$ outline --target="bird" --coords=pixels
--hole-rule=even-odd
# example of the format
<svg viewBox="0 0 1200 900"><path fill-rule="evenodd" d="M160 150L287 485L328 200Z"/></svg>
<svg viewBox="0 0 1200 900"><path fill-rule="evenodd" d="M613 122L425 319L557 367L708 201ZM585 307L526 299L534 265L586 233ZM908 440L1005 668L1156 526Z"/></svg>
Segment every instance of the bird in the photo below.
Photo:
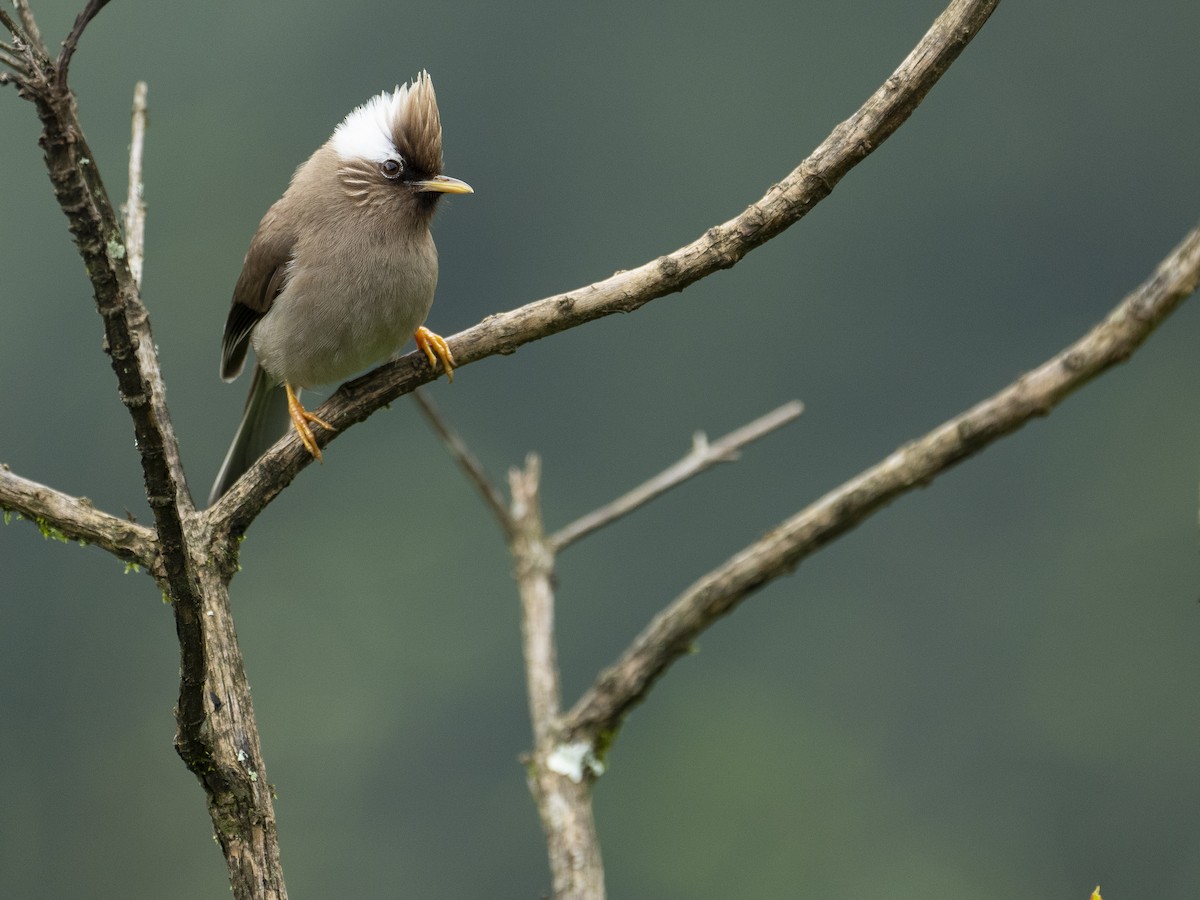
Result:
<svg viewBox="0 0 1200 900"><path fill-rule="evenodd" d="M423 325L433 303L438 274L437 253L429 225L443 195L474 193L466 182L443 175L442 130L436 97L430 75L423 70L408 83L377 95L351 111L322 146L297 168L283 196L268 209L251 240L232 297L221 346L220 377L229 383L243 371L249 348L254 349L255 363L242 419L210 493L210 506L292 425L312 457L322 460L312 427L337 430L302 406L300 390L339 381L395 355L412 337L435 371L439 361L451 381L455 362L445 339Z"/></svg>

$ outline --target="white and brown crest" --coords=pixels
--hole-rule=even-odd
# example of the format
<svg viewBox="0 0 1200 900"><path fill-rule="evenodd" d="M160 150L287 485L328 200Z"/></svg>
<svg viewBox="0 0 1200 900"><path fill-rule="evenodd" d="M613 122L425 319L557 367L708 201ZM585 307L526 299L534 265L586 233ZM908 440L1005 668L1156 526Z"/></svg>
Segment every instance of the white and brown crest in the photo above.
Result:
<svg viewBox="0 0 1200 900"><path fill-rule="evenodd" d="M383 92L351 112L335 131L330 144L343 160L366 160L379 164L399 156L406 167L426 177L440 174L443 165L441 125L435 92L427 72L422 71L408 84L398 87L392 92Z"/></svg>

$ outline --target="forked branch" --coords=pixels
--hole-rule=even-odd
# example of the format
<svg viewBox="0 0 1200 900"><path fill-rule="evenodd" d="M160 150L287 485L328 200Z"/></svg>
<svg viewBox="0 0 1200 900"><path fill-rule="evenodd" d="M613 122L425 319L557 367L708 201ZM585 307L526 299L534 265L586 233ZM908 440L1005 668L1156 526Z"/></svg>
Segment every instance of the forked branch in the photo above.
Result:
<svg viewBox="0 0 1200 900"><path fill-rule="evenodd" d="M5 64L20 47L14 78L22 96L34 103L42 126L41 144L49 176L89 276L121 398L131 417L148 500L154 517L152 574L172 604L181 656L175 747L205 789L215 834L226 858L232 892L240 900L281 900L286 899L272 803L251 700L229 605L228 582L234 567L235 548L215 542L199 523L186 485L179 449L166 404L156 347L130 259L141 257L140 160L131 158L132 199L126 232L122 228L78 120L75 98L67 80L70 60L84 29L108 0L91 0L77 19L56 65L48 58L26 4L18 2L22 26L5 14L0 21L14 36ZM84 533L97 522L111 530L109 537L89 536L94 542L136 562L147 559L146 530L116 529L116 520L87 516L86 510L45 492L31 495L42 510L64 507L46 524L67 534ZM139 89L134 112L133 148L139 152L144 121L144 93ZM14 477L0 479L0 489L14 493L23 485Z"/></svg>

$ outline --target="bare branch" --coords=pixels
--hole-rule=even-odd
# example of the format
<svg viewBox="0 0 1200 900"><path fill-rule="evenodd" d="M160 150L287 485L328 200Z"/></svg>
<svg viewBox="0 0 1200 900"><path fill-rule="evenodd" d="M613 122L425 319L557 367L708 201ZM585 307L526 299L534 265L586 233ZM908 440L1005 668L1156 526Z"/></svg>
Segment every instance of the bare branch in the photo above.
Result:
<svg viewBox="0 0 1200 900"><path fill-rule="evenodd" d="M513 529L510 543L522 607L522 640L530 713L534 736L534 750L528 764L529 784L546 836L555 897L577 900L603 900L605 894L602 861L591 803L591 784L600 767L587 746L575 748L562 745L558 725L562 684L556 660L553 581L554 553L545 540L539 499L540 459L534 454L528 455L524 469L509 471Z"/></svg>
<svg viewBox="0 0 1200 900"><path fill-rule="evenodd" d="M448 340L459 367L496 354L511 354L525 344L614 313L630 312L655 299L674 293L717 271L729 267L806 215L844 176L899 128L991 15L999 0L953 0L901 65L851 118L840 124L805 161L737 217L707 230L699 239L671 253L601 281L492 316ZM343 386L315 412L338 430L319 432L316 443L324 446L382 407L436 377L422 354L413 352ZM255 464L252 477L244 478L206 514L231 534L242 534L260 511L313 459L294 435L289 433Z"/></svg>
<svg viewBox="0 0 1200 900"><path fill-rule="evenodd" d="M514 524L502 495L489 479L482 465L472 453L461 436L457 434L422 390L416 389L412 395L418 406L442 441L448 451L476 487L484 501L499 523L507 538L512 539Z"/></svg>
<svg viewBox="0 0 1200 900"><path fill-rule="evenodd" d="M8 12L4 9L0 9L0 25L7 31L19 42L24 39L24 34L22 30ZM10 50L15 49L8 45L4 45Z"/></svg>
<svg viewBox="0 0 1200 900"><path fill-rule="evenodd" d="M146 208L144 200L144 183L142 174L144 145L147 122L147 83L139 80L135 87L132 111L132 128L129 160L127 201L123 207L127 258L132 277L140 290L144 265L144 243Z"/></svg>
<svg viewBox="0 0 1200 900"><path fill-rule="evenodd" d="M1045 415L1070 394L1111 367L1127 359L1148 336L1200 284L1200 231L1197 227L1163 261L1149 279L1127 297L1087 335L1000 392L907 445L783 523L695 583L652 620L621 658L604 672L564 719L564 732L589 741L611 737L627 713L705 629L765 584L791 571L808 555L855 527L868 516L910 490L925 485L946 470L1021 427L1032 418Z"/></svg>
<svg viewBox="0 0 1200 900"><path fill-rule="evenodd" d="M178 444L169 415L155 344L136 280L130 272L126 240L79 122L75 98L66 80L68 63L84 27L106 2L92 0L80 15L56 67L39 54L28 78L21 80L22 95L34 102L42 125L41 143L48 172L91 282L120 396L131 417L161 560L153 575L171 602L180 649L180 684L176 715L176 750L204 787L216 835L226 859L233 895L241 900L282 900L287 897L280 863L274 811L249 690L229 604L228 582L236 566L236 549L227 534L203 529L187 488Z"/></svg>
<svg viewBox="0 0 1200 900"><path fill-rule="evenodd" d="M155 536L151 529L97 510L86 499L74 497L14 474L6 466L0 465L0 509L14 512L38 525L44 534L98 546L125 561L153 570L156 560Z"/></svg>
<svg viewBox="0 0 1200 900"><path fill-rule="evenodd" d="M507 534L522 606L522 642L534 748L527 761L529 785L546 834L555 896L603 900L605 893L602 859L591 802L591 784L603 768L592 742L564 741L559 719L561 704L561 681L556 659L554 620L554 566L557 549L618 518L714 464L734 458L739 448L796 418L803 408L797 402L789 403L711 444L698 433L693 451L680 462L641 487L561 532L565 537L546 538L542 521L539 495L540 459L531 453L523 469L510 471L511 512L461 438L451 429L422 391L416 390L415 399L451 453L476 486Z"/></svg>
<svg viewBox="0 0 1200 900"><path fill-rule="evenodd" d="M677 462L657 475L610 503L582 517L551 535L547 541L556 553L583 537L613 522L718 463L735 460L741 448L792 421L802 414L803 406L799 401L792 401L711 443L702 431L695 434L691 451Z"/></svg>
<svg viewBox="0 0 1200 900"><path fill-rule="evenodd" d="M147 315L128 265L128 251L114 210L103 184L78 119L73 93L53 68L41 68L38 82L25 82L26 95L36 106L42 125L41 142L47 167L59 203L64 212L91 281L96 304L104 325L104 336L122 398L132 418L147 490L164 550L184 547L183 518L194 511L186 490L181 459L169 415L154 342ZM173 573L172 596L193 594L195 582L182 567ZM105 4L93 1L77 20L76 41L83 25Z"/></svg>
<svg viewBox="0 0 1200 900"><path fill-rule="evenodd" d="M41 55L48 56L48 51L40 31L27 0L12 0L23 25L26 39Z"/></svg>
<svg viewBox="0 0 1200 900"><path fill-rule="evenodd" d="M128 253L122 230L78 118L74 95L52 67L39 67L37 80L24 81L25 95L35 104L42 126L41 142L48 173L92 284L96 304L104 325L104 336L122 398L132 418L149 496L161 541L182 547L183 517L195 509L186 490L181 459L169 415L156 350L147 315L128 265ZM193 581L183 576L175 587L187 594ZM92 3L92 14L103 4Z"/></svg>
<svg viewBox="0 0 1200 900"><path fill-rule="evenodd" d="M0 9L0 25L11 34L13 39L12 43L0 41L0 65L10 69L15 73L16 78L4 72L0 72L0 84L5 84L13 82L19 85L28 77L29 73L28 55L25 49L28 42L20 27L5 10Z"/></svg>
<svg viewBox="0 0 1200 900"><path fill-rule="evenodd" d="M506 528L522 609L522 643L534 747L527 761L529 785L546 834L555 897L603 900L605 893L603 866L591 802L591 784L604 769L594 742L565 739L560 720L561 681L556 659L554 620L554 571L557 549L627 513L665 491L718 462L732 459L742 446L794 419L801 411L800 403L790 403L711 444L698 435L693 452L661 475L612 504L564 530L566 538L546 538L540 508L540 458L530 453L523 469L510 471L511 512L505 510L501 500L474 459L418 390L416 398Z"/></svg>
<svg viewBox="0 0 1200 900"><path fill-rule="evenodd" d="M64 86L68 80L68 72L70 63L84 30L91 21L110 0L88 0L87 4L77 17L70 32L65 40L57 63L58 79Z"/></svg>
<svg viewBox="0 0 1200 900"><path fill-rule="evenodd" d="M531 713L536 740L540 743L550 735L560 710L560 685L554 645L554 594L552 585L553 553L545 546L539 495L541 464L537 454L529 454L524 469L512 469L509 474L514 527L513 554L517 564L516 576L522 600L524 641Z"/></svg>
<svg viewBox="0 0 1200 900"><path fill-rule="evenodd" d="M14 71L18 77L23 77L26 73L26 69L24 64L14 53L13 48L6 44L0 43L0 65L6 66ZM6 73L0 72L0 83L8 83L12 78Z"/></svg>

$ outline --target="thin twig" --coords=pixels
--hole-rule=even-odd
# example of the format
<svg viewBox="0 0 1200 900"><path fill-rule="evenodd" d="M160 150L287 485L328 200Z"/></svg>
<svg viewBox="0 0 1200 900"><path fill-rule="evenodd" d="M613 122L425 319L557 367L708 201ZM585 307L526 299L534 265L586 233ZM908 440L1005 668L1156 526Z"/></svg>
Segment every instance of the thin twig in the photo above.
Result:
<svg viewBox="0 0 1200 900"><path fill-rule="evenodd" d="M799 401L792 401L713 442L709 442L703 431L695 434L691 451L677 462L657 475L608 504L580 518L551 535L546 541L557 552L598 529L611 523L720 462L733 461L741 448L792 421L802 414L803 406Z"/></svg>
<svg viewBox="0 0 1200 900"><path fill-rule="evenodd" d="M141 288L144 263L144 241L146 210L144 199L143 157L147 116L147 83L139 80L135 87L132 111L132 128L128 176L128 194L124 209L124 219L127 256L131 273L135 282Z"/></svg>
<svg viewBox="0 0 1200 900"><path fill-rule="evenodd" d="M39 28L27 0L13 0L23 25L26 38L32 47L45 56L49 55Z"/></svg>
<svg viewBox="0 0 1200 900"><path fill-rule="evenodd" d="M1200 231L1197 227L1163 261L1149 279L1125 298L1106 319L1081 339L1000 392L905 446L792 517L697 581L652 620L615 665L605 670L564 719L564 731L585 741L608 740L628 711L715 620L731 611L747 596L780 576L790 573L801 560L846 532L902 494L925 485L957 463L976 454L1034 418L1044 416L1075 390L1131 355L1148 336L1200 284Z"/></svg>
<svg viewBox="0 0 1200 900"><path fill-rule="evenodd" d="M455 432L423 390L417 389L412 395L419 408L440 438L448 451L475 486L508 538L512 537L514 524L503 497L488 477L487 473L461 437Z"/></svg>
<svg viewBox="0 0 1200 900"><path fill-rule="evenodd" d="M19 57L15 56L12 48L5 44L0 43L0 64L6 66L19 75L25 75L27 71L25 64Z"/></svg>
<svg viewBox="0 0 1200 900"><path fill-rule="evenodd" d="M10 33L17 42L21 42L25 39L24 32L16 22L6 10L0 8L0 26Z"/></svg>
<svg viewBox="0 0 1200 900"><path fill-rule="evenodd" d="M64 41L57 65L59 82L66 84L68 80L68 71L70 63L83 32L87 26L92 20L110 0L88 0L87 5L78 15L69 34Z"/></svg>
<svg viewBox="0 0 1200 900"><path fill-rule="evenodd" d="M0 83L6 83L13 82L20 83L24 78L28 77L29 69L18 39L12 44L0 40L0 66L10 68L17 78L4 72L0 72ZM9 19L7 24L17 27Z"/></svg>

